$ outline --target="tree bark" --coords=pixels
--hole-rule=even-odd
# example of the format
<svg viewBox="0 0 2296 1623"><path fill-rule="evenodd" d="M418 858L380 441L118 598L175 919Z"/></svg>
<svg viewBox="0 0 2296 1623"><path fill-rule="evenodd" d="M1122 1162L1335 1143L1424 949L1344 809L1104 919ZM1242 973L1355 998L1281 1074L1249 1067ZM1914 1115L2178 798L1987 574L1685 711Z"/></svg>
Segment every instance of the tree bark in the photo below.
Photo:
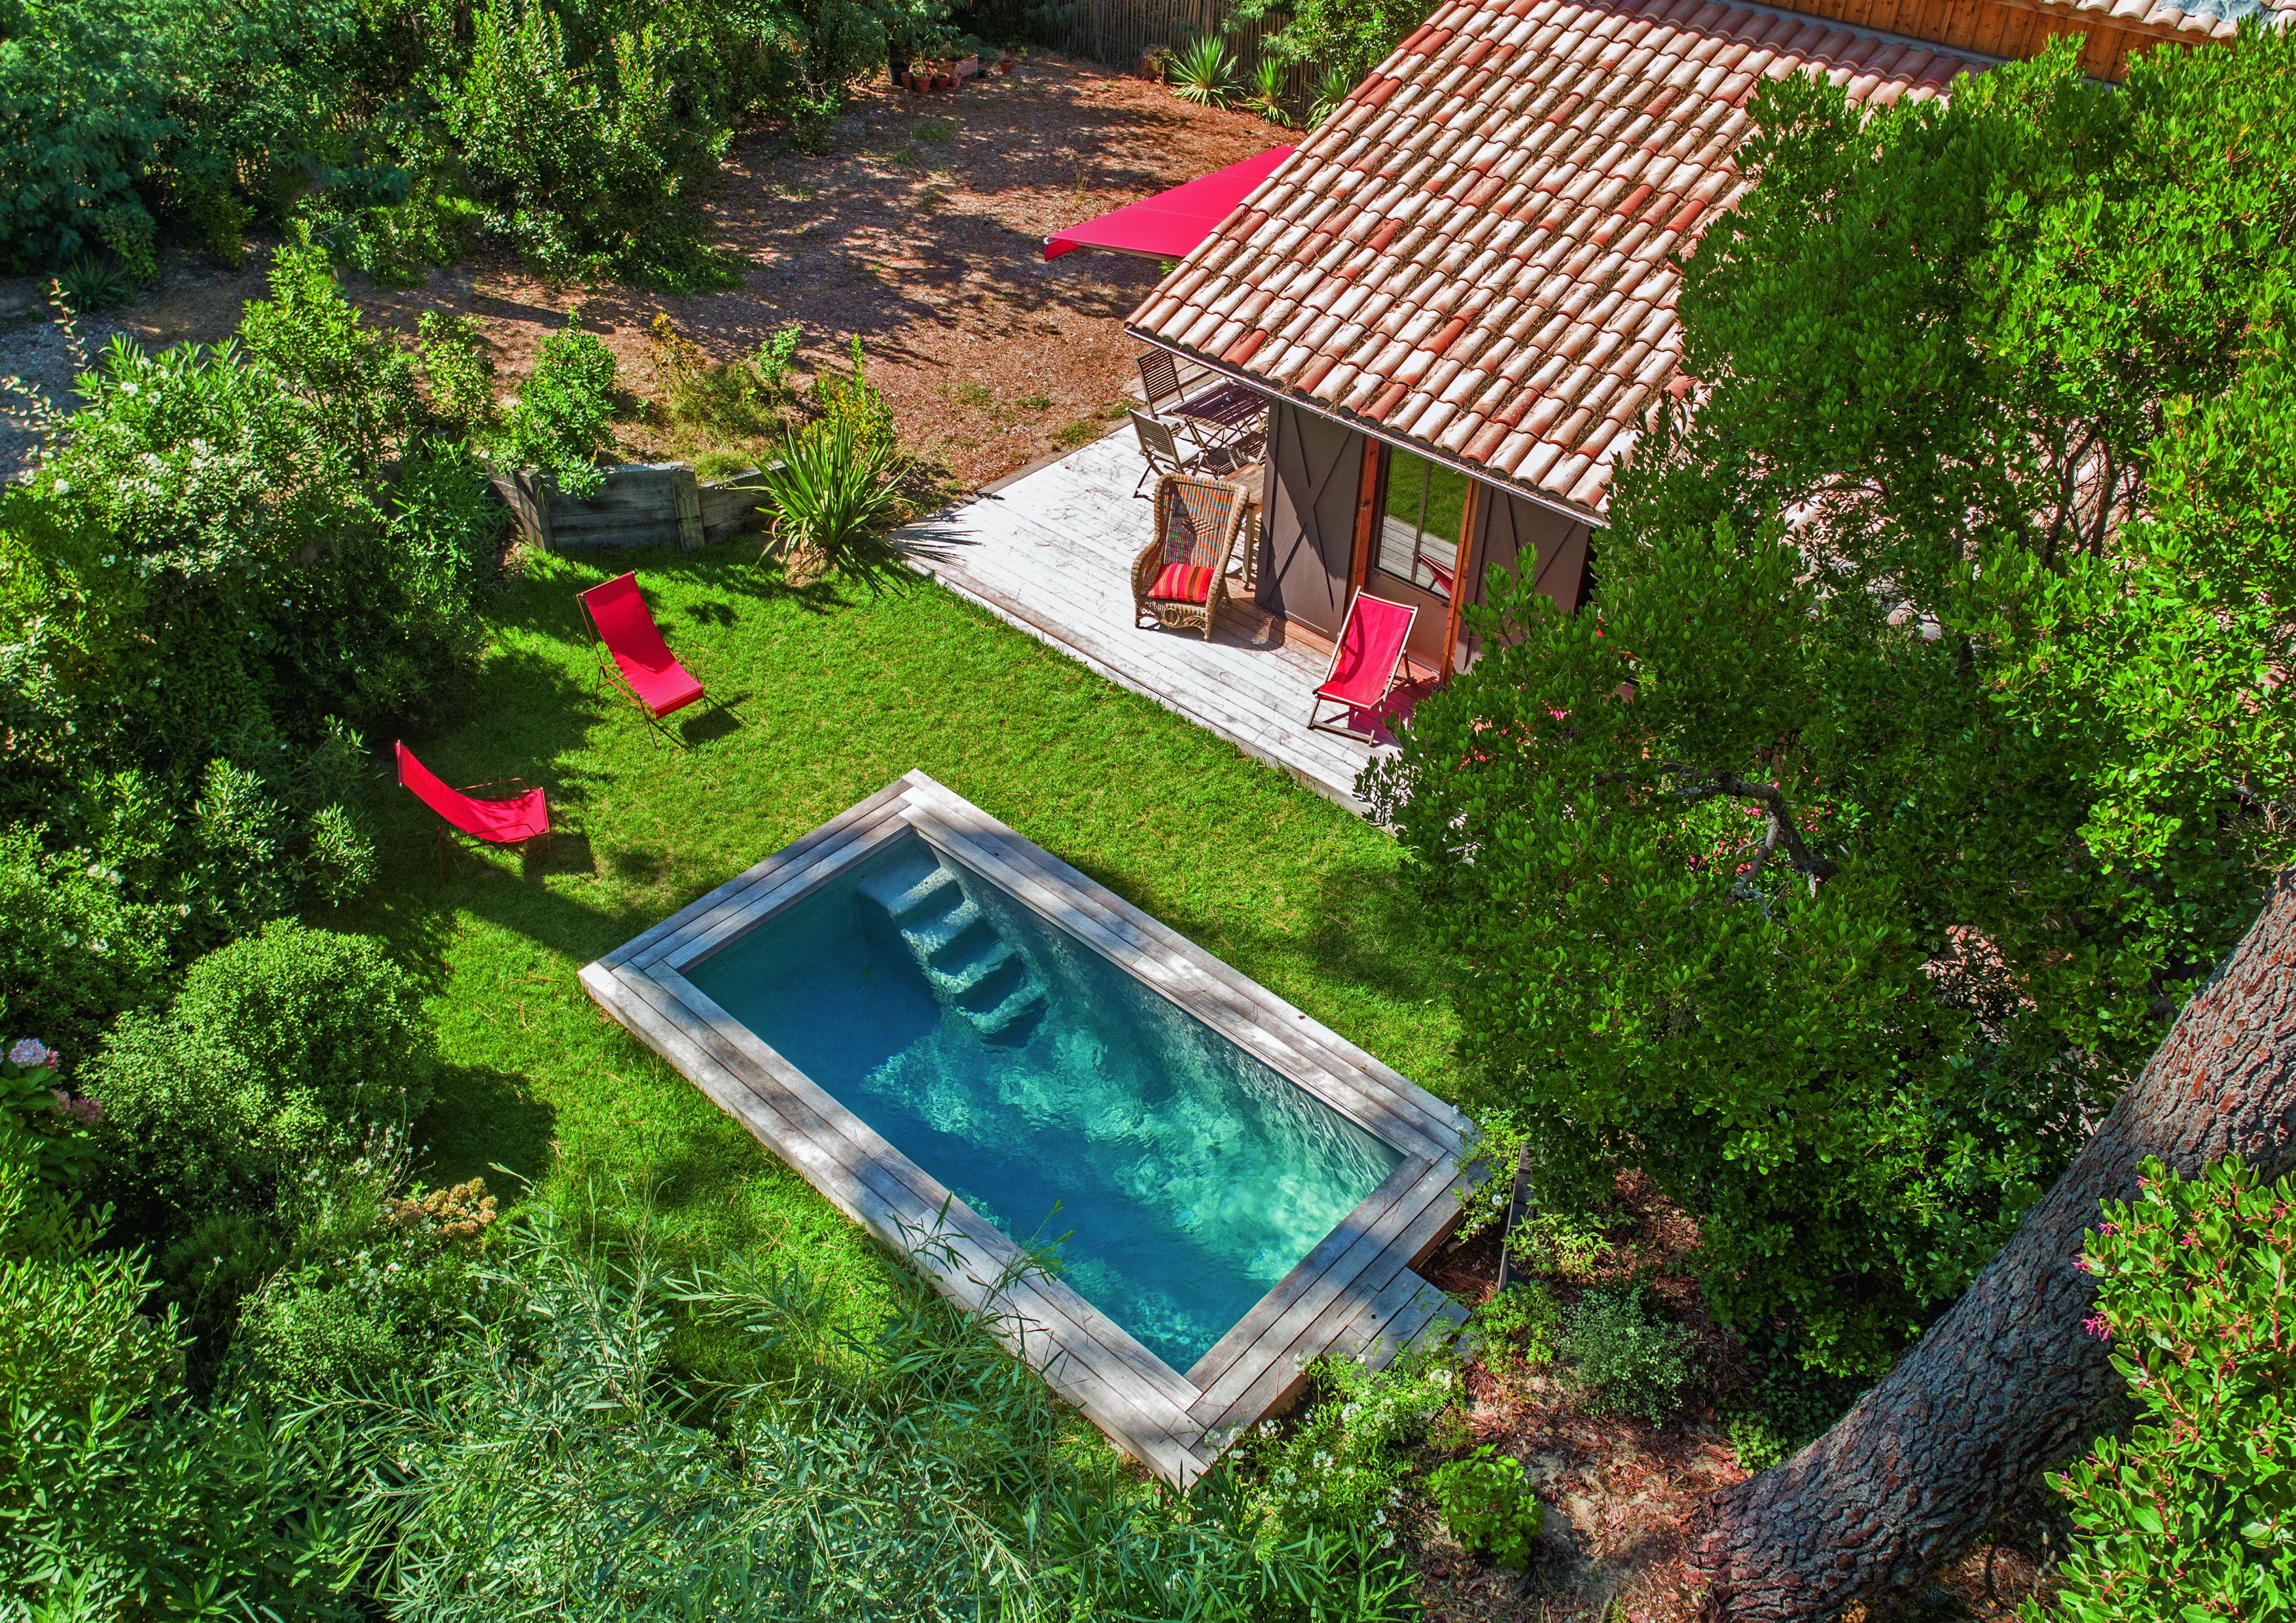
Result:
<svg viewBox="0 0 2296 1623"><path fill-rule="evenodd" d="M2098 1219L2100 1200L2134 1197L2141 1160L2151 1154L2185 1176L2234 1153L2270 1178L2296 1167L2296 867L2278 874L2263 911L2239 945L2180 1012L2169 1035L2053 1189L2031 1210L1959 1301L1831 1430L1786 1463L1713 1496L1691 1561L1710 1584L1713 1610L1734 1623L1788 1623L1832 1619L1851 1603L1906 1594L1974 1539L2041 1471L2074 1455L2091 1440L2102 1410L2121 1389L2103 1344L2082 1330L2094 1287L2076 1265L2085 1231Z"/></svg>

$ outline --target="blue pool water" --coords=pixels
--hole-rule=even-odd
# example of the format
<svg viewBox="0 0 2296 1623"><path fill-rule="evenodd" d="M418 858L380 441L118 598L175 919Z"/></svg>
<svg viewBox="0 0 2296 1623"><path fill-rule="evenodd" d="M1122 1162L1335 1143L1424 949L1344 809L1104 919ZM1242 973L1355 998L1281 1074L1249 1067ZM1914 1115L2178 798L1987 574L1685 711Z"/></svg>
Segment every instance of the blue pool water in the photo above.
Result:
<svg viewBox="0 0 2296 1623"><path fill-rule="evenodd" d="M1401 1155L975 873L910 834L687 971L699 988L1012 1239L1054 1247L1063 1278L1174 1368L1185 1372L1397 1167Z"/></svg>

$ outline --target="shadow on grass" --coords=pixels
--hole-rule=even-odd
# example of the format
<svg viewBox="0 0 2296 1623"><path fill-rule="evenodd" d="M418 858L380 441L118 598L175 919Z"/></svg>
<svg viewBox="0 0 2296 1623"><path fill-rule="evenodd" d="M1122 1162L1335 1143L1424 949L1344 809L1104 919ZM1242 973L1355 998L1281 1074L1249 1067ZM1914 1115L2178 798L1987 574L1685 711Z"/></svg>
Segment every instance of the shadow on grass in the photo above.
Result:
<svg viewBox="0 0 2296 1623"><path fill-rule="evenodd" d="M555 1112L548 1103L532 1095L526 1079L487 1066L449 1065L442 1069L430 1107L417 1126L417 1142L428 1147L419 1173L432 1184L442 1185L488 1176L496 1166L505 1168L521 1182L533 1183L548 1171L554 1149ZM499 1176L493 1176L489 1189L507 1203L517 1191Z"/></svg>

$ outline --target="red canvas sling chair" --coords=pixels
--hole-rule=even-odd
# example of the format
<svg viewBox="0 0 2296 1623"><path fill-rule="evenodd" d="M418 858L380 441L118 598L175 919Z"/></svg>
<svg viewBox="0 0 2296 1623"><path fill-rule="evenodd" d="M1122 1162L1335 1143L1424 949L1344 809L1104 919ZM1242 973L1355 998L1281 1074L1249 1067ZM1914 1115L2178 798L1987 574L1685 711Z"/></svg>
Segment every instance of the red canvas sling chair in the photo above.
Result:
<svg viewBox="0 0 2296 1623"><path fill-rule="evenodd" d="M1404 672L1406 645L1418 610L1358 592L1350 604L1324 682L1315 690L1308 725L1357 739L1364 736L1379 722L1379 710ZM1326 704L1341 707L1337 716L1323 715ZM1345 725L1358 717L1362 718L1361 728Z"/></svg>
<svg viewBox="0 0 2296 1623"><path fill-rule="evenodd" d="M522 779L509 779L456 791L422 764L401 741L395 745L398 783L439 818L442 827L434 831L442 880L446 873L445 829L449 829L490 845L514 846L539 837L549 852L551 827L544 790L527 786ZM521 792L506 798L477 798L472 791L514 785Z"/></svg>

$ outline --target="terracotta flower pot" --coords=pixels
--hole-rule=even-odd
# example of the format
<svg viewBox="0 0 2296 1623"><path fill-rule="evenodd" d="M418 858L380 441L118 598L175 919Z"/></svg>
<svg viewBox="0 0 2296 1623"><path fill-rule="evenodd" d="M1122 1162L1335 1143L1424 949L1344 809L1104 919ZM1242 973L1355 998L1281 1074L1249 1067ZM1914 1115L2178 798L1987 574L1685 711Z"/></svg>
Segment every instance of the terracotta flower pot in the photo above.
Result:
<svg viewBox="0 0 2296 1623"><path fill-rule="evenodd" d="M935 74L931 81L931 89L937 92L947 90L954 82L953 78L947 74Z"/></svg>

